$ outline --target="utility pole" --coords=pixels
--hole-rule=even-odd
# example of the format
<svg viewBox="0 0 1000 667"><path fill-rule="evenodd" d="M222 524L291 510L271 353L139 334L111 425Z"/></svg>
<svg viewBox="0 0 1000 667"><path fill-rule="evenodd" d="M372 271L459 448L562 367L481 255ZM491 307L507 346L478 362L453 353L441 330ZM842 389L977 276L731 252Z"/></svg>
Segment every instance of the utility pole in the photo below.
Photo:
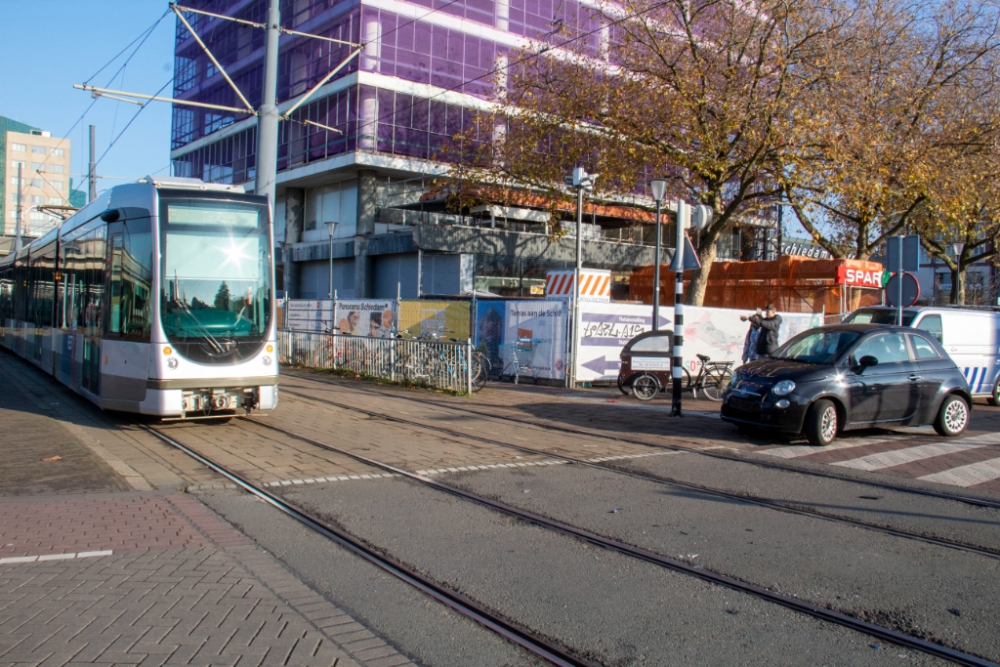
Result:
<svg viewBox="0 0 1000 667"><path fill-rule="evenodd" d="M280 25L279 0L269 0L266 30L265 70L264 75L263 102L258 111L258 132L255 194L268 196L273 206L275 201L276 189L276 170L279 112L276 103L277 72L279 51Z"/></svg>
<svg viewBox="0 0 1000 667"><path fill-rule="evenodd" d="M22 228L23 206L23 166L20 162L18 165L17 186L17 198L16 221L15 236L14 253L16 253L22 248Z"/></svg>
<svg viewBox="0 0 1000 667"><path fill-rule="evenodd" d="M94 125L89 125L89 168L88 172L89 188L89 198L88 202L93 202L97 197L96 168L96 129Z"/></svg>

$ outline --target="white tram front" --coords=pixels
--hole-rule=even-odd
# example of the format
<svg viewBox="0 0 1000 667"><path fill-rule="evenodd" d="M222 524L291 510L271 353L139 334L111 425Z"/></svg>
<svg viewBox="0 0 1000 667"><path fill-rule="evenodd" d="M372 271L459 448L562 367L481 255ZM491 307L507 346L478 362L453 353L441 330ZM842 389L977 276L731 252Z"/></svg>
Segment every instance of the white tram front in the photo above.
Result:
<svg viewBox="0 0 1000 667"><path fill-rule="evenodd" d="M64 222L61 226L0 261L0 343L103 408L185 419L228 415L240 410L271 409L277 406L277 349L273 298L274 270L271 214L266 197L244 194L240 187L211 184L192 179L150 177L138 183L113 187Z"/></svg>

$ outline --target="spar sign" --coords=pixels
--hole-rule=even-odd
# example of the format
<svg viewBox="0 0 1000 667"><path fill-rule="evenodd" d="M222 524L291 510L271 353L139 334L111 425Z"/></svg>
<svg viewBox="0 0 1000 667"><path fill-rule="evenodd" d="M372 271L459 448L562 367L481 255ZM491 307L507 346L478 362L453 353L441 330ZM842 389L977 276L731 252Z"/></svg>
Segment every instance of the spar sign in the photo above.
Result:
<svg viewBox="0 0 1000 667"><path fill-rule="evenodd" d="M837 280L838 284L850 286L870 288L883 288L883 275L885 272L881 269L871 270L842 266L838 267Z"/></svg>

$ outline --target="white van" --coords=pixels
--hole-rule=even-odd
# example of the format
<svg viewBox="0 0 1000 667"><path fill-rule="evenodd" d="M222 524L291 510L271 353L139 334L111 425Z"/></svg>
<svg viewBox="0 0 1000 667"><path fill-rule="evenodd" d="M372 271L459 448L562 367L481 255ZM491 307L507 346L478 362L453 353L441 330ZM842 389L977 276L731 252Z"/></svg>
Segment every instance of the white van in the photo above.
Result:
<svg viewBox="0 0 1000 667"><path fill-rule="evenodd" d="M966 377L972 395L976 397L987 397L994 406L1000 404L1000 329L1000 312L946 307L914 307L903 309L903 324L927 331L937 338ZM850 314L843 322L850 323L869 323L895 324L897 320L897 308L881 306L862 308Z"/></svg>

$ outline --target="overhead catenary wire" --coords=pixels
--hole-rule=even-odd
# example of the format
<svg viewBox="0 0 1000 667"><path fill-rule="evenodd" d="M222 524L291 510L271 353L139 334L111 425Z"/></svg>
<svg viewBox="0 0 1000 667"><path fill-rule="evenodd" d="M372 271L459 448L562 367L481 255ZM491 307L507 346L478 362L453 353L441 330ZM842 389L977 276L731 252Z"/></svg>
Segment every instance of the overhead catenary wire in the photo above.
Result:
<svg viewBox="0 0 1000 667"><path fill-rule="evenodd" d="M125 68L152 33L169 13L169 9L156 20L150 27L145 30L89 78L88 82L98 75L116 60L135 43L140 42L121 66L110 78L107 85L111 84ZM60 148L98 101L95 97L61 138L54 148ZM52 189L56 189L48 179L43 169L35 170ZM70 190L67 186L67 203L74 193L80 191L79 187ZM41 163L41 167L45 166L52 154L50 150Z"/></svg>

